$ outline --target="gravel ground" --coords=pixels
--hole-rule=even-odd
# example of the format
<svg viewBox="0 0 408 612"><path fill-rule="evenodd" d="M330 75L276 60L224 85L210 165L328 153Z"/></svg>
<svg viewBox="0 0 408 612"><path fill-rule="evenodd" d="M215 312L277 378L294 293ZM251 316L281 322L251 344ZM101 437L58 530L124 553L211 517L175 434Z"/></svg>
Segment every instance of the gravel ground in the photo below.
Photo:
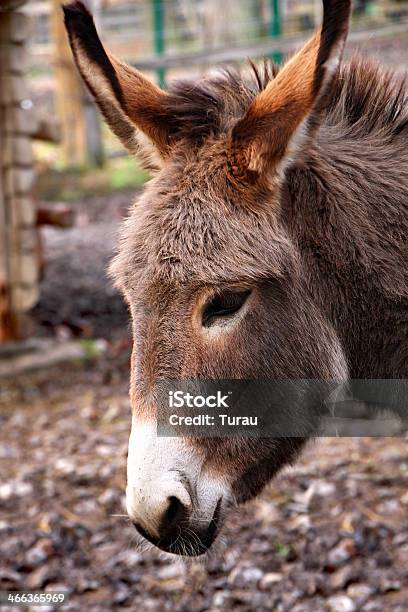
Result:
<svg viewBox="0 0 408 612"><path fill-rule="evenodd" d="M72 595L66 610L96 610L108 609L193 611L202 610L267 610L304 612L387 611L403 612L408 609L408 446L405 439L323 439L310 445L298 464L278 477L260 498L240 509L229 519L215 552L203 561L186 562L137 545L134 531L124 515L125 460L130 421L127 393L127 360L111 350L109 355L95 363L65 367L1 384L0 402L0 589L65 589Z"/></svg>
<svg viewBox="0 0 408 612"><path fill-rule="evenodd" d="M118 293L106 282L105 269L115 247L118 224L134 194L126 193L104 198L95 198L76 204L76 226L70 230L43 229L46 264L41 300L34 312L37 333L47 335L107 338L107 354L96 362L72 365L0 383L0 589L66 589L72 597L65 610L170 610L174 611L267 610L302 612L408 611L408 458L406 439L324 439L310 445L297 465L281 474L260 498L231 515L215 552L203 561L184 562L148 548L138 549L133 529L124 515L125 460L130 417L127 393L130 343L127 312ZM378 52L390 64L401 64L407 41L396 40Z"/></svg>

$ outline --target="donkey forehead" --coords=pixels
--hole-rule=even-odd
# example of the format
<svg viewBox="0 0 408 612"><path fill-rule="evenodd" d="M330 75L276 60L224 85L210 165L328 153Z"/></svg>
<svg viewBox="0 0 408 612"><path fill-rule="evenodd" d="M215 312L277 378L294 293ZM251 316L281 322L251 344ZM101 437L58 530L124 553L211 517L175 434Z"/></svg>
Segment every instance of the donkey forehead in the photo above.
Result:
<svg viewBox="0 0 408 612"><path fill-rule="evenodd" d="M240 199L246 196L224 190L215 170L200 177L196 167L187 165L177 172L162 171L147 187L143 195L134 206L124 226L118 254L112 266L112 271L120 287L128 291L154 284L159 286L226 283L251 282L257 279L282 276L288 264L288 255L291 250L289 242L279 225L273 211L260 208L257 212L248 209Z"/></svg>

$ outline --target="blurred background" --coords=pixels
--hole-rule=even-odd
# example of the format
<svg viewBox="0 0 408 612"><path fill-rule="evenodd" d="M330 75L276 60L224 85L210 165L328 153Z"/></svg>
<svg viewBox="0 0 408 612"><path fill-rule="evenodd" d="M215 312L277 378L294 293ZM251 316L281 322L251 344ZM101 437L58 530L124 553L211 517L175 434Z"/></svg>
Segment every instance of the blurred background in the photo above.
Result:
<svg viewBox="0 0 408 612"><path fill-rule="evenodd" d="M128 156L105 126L77 76L66 39L59 0L1 0L0 5L0 589L66 589L72 594L68 609L218 610L375 611L408 610L408 459L405 439L350 439L322 440L310 447L296 467L286 470L260 498L230 519L216 555L205 563L171 561L154 551L139 550L124 511L125 464L130 415L127 394L131 340L127 309L106 275L106 268L115 250L119 225L149 175ZM115 54L143 71L163 87L176 77L195 77L222 66L245 67L247 60L268 57L280 62L302 44L321 20L321 0L87 0L103 42ZM408 0L356 0L347 54L357 51L374 57L397 70L406 70L408 55Z"/></svg>

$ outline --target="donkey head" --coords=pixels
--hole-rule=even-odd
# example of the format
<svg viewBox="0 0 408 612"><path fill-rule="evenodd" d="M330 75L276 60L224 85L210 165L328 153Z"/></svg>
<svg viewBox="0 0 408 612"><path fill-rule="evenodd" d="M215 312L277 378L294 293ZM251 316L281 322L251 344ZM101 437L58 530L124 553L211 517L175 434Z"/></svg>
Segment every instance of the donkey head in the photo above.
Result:
<svg viewBox="0 0 408 612"><path fill-rule="evenodd" d="M216 537L228 506L253 498L284 464L294 459L302 445L301 438L260 439L230 438L195 439L158 437L157 432L157 384L164 379L343 379L347 371L337 336L312 297L296 242L292 238L282 214L285 180L289 168L298 162L312 141L324 103L340 61L348 27L350 2L346 0L325 0L323 27L280 71L262 80L258 72L249 84L232 74L176 85L168 92L162 91L131 67L118 61L102 47L91 16L80 1L65 7L65 21L77 67L109 125L125 146L157 171L125 223L120 248L111 270L129 305L133 322L134 345L131 372L132 429L129 444L127 502L129 516L142 535L165 551L195 555L205 552Z"/></svg>

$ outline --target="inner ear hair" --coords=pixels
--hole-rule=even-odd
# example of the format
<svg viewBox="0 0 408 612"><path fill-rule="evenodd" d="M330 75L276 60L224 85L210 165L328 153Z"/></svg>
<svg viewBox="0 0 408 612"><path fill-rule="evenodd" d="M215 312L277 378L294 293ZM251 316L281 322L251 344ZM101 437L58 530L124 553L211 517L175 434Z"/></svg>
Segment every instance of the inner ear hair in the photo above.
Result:
<svg viewBox="0 0 408 612"><path fill-rule="evenodd" d="M246 114L234 127L231 134L231 146L233 165L241 176L256 173L261 176L268 172L281 170L301 150L305 143L315 133L328 91L339 67L347 34L351 7L351 0L323 0L324 10L322 27L295 56L288 61L277 75L254 100Z"/></svg>

